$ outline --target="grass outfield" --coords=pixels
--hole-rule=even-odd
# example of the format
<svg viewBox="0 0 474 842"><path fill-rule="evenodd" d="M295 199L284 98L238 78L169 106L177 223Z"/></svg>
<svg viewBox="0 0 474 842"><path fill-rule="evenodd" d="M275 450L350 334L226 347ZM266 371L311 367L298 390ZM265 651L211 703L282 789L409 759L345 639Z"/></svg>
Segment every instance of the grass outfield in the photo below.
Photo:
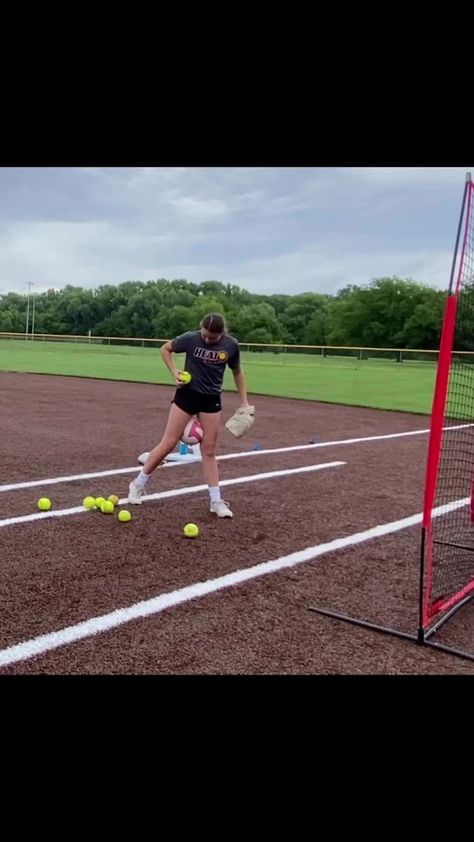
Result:
<svg viewBox="0 0 474 842"><path fill-rule="evenodd" d="M397 363L391 360L377 359L361 360L349 357L325 357L311 355L244 352L242 358L250 393L316 400L386 409L430 413L435 379L436 367L433 363ZM157 348L149 348L68 342L9 340L0 340L0 370L7 371L72 375L108 379L171 384L171 379ZM226 370L225 389L234 389L232 374ZM185 358L177 356L182 367Z"/></svg>

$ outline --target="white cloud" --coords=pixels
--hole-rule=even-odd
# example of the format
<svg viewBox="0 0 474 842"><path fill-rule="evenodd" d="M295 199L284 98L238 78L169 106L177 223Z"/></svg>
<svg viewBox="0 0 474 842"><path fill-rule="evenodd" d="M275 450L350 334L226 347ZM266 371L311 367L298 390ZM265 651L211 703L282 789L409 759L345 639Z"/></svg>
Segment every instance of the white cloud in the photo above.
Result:
<svg viewBox="0 0 474 842"><path fill-rule="evenodd" d="M466 168L456 167L375 167L345 168L341 171L346 175L354 177L375 185L415 185L424 184L429 186L440 185L456 185L461 188L467 171L474 174L474 167L467 166Z"/></svg>
<svg viewBox="0 0 474 842"><path fill-rule="evenodd" d="M304 168L298 167L178 168L144 168L0 168L0 290L24 290L26 283L33 280L36 289L76 284L91 287L104 283L120 283L126 280L183 277L196 282L212 279L235 283L257 292L335 291L348 283L365 283L380 275L409 277L445 288L448 281L465 168Z"/></svg>
<svg viewBox="0 0 474 842"><path fill-rule="evenodd" d="M171 200L171 204L189 218L197 222L206 221L228 215L229 209L226 203L219 199L200 200L187 196Z"/></svg>
<svg viewBox="0 0 474 842"><path fill-rule="evenodd" d="M447 289L452 256L449 251L430 252L422 251L365 254L351 253L337 256L326 253L322 250L299 252L246 261L231 267L210 262L199 264L173 263L162 265L158 274L149 266L146 277L186 278L198 283L207 280L217 280L238 285L251 291L267 294L278 293L295 294L299 292L310 291L332 294L347 284L367 284L375 277L388 276L411 277L420 282Z"/></svg>
<svg viewBox="0 0 474 842"><path fill-rule="evenodd" d="M57 222L19 223L7 226L0 236L0 289L20 289L30 280L38 291L52 287L57 288L69 284L91 287L103 283L118 283L140 275L137 269L142 255L152 251L157 254L174 245L174 237L167 235L134 233L125 227L99 221L74 223ZM16 283L12 283L12 278L17 278Z"/></svg>

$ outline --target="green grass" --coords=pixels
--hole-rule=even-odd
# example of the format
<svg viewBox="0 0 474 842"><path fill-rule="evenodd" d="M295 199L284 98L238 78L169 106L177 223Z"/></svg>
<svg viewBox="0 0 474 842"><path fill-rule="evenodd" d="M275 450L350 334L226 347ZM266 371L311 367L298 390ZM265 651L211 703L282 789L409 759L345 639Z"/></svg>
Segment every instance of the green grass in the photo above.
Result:
<svg viewBox="0 0 474 842"><path fill-rule="evenodd" d="M391 360L371 359L364 361L349 357L323 357L316 355L283 354L244 352L242 358L250 393L317 400L395 410L430 413L436 370L435 363L397 363ZM69 375L109 379L172 384L172 380L157 348L148 348L55 341L0 340L0 370ZM234 389L232 374L227 369L224 389ZM181 366L185 361L178 357Z"/></svg>

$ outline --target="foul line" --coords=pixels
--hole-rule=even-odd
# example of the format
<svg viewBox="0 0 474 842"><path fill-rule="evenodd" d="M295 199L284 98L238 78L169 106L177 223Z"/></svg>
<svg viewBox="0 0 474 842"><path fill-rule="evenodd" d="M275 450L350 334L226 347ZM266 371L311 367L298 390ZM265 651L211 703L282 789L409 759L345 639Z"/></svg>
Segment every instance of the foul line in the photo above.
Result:
<svg viewBox="0 0 474 842"><path fill-rule="evenodd" d="M297 474L311 472L333 467L345 465L347 463L340 461L305 466L294 469L287 469L222 480L220 486L224 486L247 483L284 476L291 476ZM9 518L0 520L0 527L14 525L52 518L84 513L89 515L93 514L90 510L86 510L82 505L72 508L35 513L30 515ZM182 495L195 493L208 489L207 484L195 485L142 496L142 501L165 499ZM119 500L119 506L128 503L128 497Z"/></svg>
<svg viewBox="0 0 474 842"><path fill-rule="evenodd" d="M129 622L158 614L167 609L244 582L310 561L322 555L359 544L419 524L422 520L422 512L400 520L377 526L368 530L318 545L266 562L213 579L191 585L88 620L52 633L46 634L12 646L0 651L0 667L13 664L95 635L109 631ZM433 517L463 507L470 502L470 497L433 509Z"/></svg>
<svg viewBox="0 0 474 842"><path fill-rule="evenodd" d="M366 437L362 437L277 448L246 451L220 455L216 456L219 461L253 456L266 455L315 449L341 445L385 440L425 434L430 433L429 429L420 430ZM137 472L141 470L141 465L131 467L79 474L39 480L0 485L0 493L14 490L58 484L76 481ZM179 461L166 463L163 467L175 467L179 465L197 463L198 459L191 457L189 462ZM446 431L468 428L474 425L471 423L442 428Z"/></svg>

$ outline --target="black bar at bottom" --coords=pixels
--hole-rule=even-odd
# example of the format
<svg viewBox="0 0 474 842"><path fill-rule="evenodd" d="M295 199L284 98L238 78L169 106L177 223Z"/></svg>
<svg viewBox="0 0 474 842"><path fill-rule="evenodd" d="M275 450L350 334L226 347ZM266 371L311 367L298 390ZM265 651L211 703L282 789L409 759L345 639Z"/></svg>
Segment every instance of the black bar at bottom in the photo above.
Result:
<svg viewBox="0 0 474 842"><path fill-rule="evenodd" d="M325 609L313 607L308 607L309 611L340 620L347 623L404 639L409 640L423 646L428 646L458 657L472 661L474 661L474 655L431 640L422 634L422 630L420 628L418 635L414 635L390 628L382 626ZM428 634L433 634L437 627L429 630Z"/></svg>
<svg viewBox="0 0 474 842"><path fill-rule="evenodd" d="M417 635L407 633L387 627L382 626L358 619L354 618L324 609L313 607L311 607L307 610L347 622L351 624L378 631L382 633L390 634L402 638L417 642L418 638Z"/></svg>
<svg viewBox="0 0 474 842"><path fill-rule="evenodd" d="M473 661L474 661L474 655L437 642L432 640L425 639L424 644L425 645L441 650L456 656Z"/></svg>

